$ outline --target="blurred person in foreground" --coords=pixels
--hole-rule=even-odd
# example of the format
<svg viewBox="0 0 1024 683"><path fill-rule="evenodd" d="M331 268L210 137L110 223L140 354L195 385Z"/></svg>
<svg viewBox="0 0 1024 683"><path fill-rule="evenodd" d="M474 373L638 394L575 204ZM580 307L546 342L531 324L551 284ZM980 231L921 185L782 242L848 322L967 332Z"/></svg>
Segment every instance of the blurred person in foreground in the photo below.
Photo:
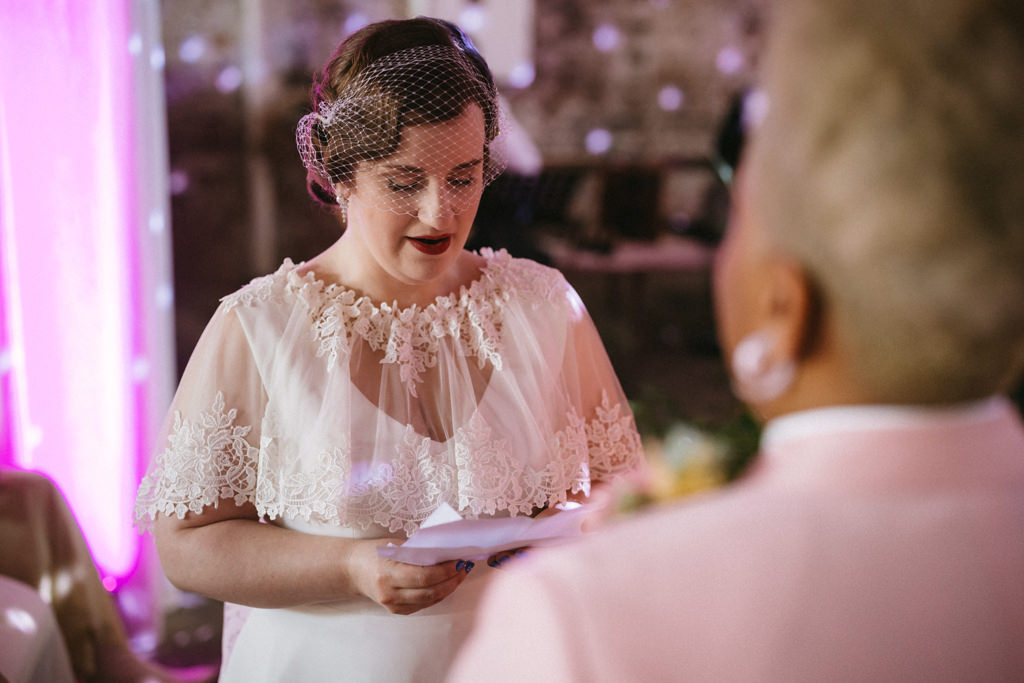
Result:
<svg viewBox="0 0 1024 683"><path fill-rule="evenodd" d="M619 525L578 545L526 559L489 588L477 626L453 671L452 680L908 681L1024 680L1024 425L1005 393L1021 375L1024 350L1024 4L1006 0L794 0L774 5L763 78L764 114L744 154L731 223L716 263L717 321L737 392L765 423L759 456L751 472L733 487Z"/></svg>
<svg viewBox="0 0 1024 683"><path fill-rule="evenodd" d="M55 482L45 473L0 466L0 681L44 681L51 683L70 679L86 683L174 683L183 680L177 673L134 653L114 598L105 588L73 510ZM207 680L197 671L187 679L194 682Z"/></svg>

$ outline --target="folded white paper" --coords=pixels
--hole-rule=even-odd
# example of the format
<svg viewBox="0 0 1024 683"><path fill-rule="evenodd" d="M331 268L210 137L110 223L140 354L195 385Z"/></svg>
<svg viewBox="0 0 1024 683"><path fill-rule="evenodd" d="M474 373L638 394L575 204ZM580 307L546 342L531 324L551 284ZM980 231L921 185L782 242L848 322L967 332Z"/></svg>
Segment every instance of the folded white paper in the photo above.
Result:
<svg viewBox="0 0 1024 683"><path fill-rule="evenodd" d="M589 511L584 505L562 510L555 514L539 518L524 517L464 519L446 503L437 510L401 545L389 544L378 548L379 555L397 561L419 565L430 565L455 559L482 560L498 552L530 546L549 545L582 535L582 524Z"/></svg>

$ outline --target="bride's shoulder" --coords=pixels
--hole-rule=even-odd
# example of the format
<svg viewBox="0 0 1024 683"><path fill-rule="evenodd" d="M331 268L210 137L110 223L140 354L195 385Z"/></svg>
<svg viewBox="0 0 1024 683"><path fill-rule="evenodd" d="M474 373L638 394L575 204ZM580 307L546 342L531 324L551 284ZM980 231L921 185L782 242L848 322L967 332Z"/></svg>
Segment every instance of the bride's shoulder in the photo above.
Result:
<svg viewBox="0 0 1024 683"><path fill-rule="evenodd" d="M274 272L254 278L237 290L221 299L222 308L230 310L240 306L245 307L252 307L269 301L281 299L289 289L289 284L294 284L295 279L302 279L299 269L290 259L285 259L281 266Z"/></svg>
<svg viewBox="0 0 1024 683"><path fill-rule="evenodd" d="M563 274L555 268L527 258L513 257L504 249L497 251L482 249L480 253L486 263L484 270L490 280L503 286L533 297L552 300L561 300L566 292L572 289Z"/></svg>

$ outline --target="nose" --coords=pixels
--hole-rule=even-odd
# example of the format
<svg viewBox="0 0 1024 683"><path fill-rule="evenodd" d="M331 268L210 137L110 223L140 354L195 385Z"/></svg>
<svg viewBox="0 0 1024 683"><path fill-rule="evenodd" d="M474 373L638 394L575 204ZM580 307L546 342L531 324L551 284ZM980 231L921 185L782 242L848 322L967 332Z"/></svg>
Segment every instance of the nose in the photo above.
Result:
<svg viewBox="0 0 1024 683"><path fill-rule="evenodd" d="M436 228L440 227L454 215L451 195L441 182L432 179L420 197L418 217L421 223Z"/></svg>

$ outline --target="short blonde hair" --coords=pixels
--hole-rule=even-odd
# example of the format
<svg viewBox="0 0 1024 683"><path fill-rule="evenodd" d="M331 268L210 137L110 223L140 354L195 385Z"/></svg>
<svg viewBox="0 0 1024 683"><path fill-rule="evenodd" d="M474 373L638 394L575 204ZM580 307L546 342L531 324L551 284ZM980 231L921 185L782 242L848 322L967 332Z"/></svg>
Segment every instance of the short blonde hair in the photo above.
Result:
<svg viewBox="0 0 1024 683"><path fill-rule="evenodd" d="M807 267L837 328L840 341L867 388L882 402L942 402L975 398L1006 389L1024 367L1024 4L1018 0L783 0L775 6L763 77L769 111L753 138L747 161L754 180L754 207L773 241Z"/></svg>

